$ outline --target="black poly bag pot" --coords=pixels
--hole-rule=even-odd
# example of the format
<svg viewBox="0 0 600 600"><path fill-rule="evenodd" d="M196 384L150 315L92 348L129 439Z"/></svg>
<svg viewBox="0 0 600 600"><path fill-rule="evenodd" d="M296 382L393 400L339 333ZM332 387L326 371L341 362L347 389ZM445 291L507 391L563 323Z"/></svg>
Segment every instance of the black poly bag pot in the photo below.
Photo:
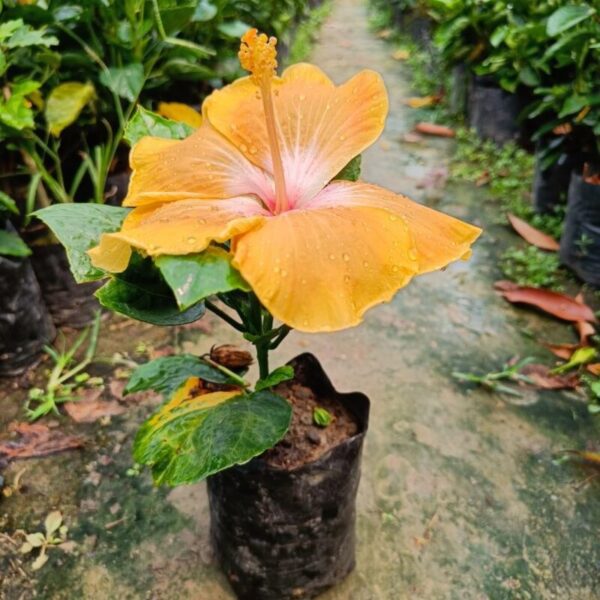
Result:
<svg viewBox="0 0 600 600"><path fill-rule="evenodd" d="M31 245L32 251L31 261L46 304L56 325L82 328L93 322L96 312L101 307L94 295L100 284L96 282L77 284L71 272L65 249L61 244L50 244Z"/></svg>
<svg viewBox="0 0 600 600"><path fill-rule="evenodd" d="M331 449L316 460L291 470L273 467L258 457L245 464L218 473L207 479L211 519L211 538L217 559L240 600L280 600L313 598L326 589L342 581L355 567L355 501L360 475L360 463L363 441L368 425L369 399L361 393L340 394L334 388L316 358L310 354L302 354L290 362L295 371L295 380L312 389L317 397L335 398L345 405L356 418L358 425L357 433Z"/></svg>
<svg viewBox="0 0 600 600"><path fill-rule="evenodd" d="M470 127L474 128L480 138L492 141L500 145L517 140L520 134L518 119L522 106L518 95L508 93L488 78L476 76L472 79L469 92L468 105L468 119Z"/></svg>
<svg viewBox="0 0 600 600"><path fill-rule="evenodd" d="M28 259L0 256L0 376L18 375L36 362L44 346L52 341L55 335L55 329L42 297L41 291L30 263Z"/></svg>
<svg viewBox="0 0 600 600"><path fill-rule="evenodd" d="M569 189L567 209L562 236L560 242L560 256L561 262L570 268L585 282L596 287L600 287L600 185L594 185L586 182L582 175L572 173Z"/></svg>
<svg viewBox="0 0 600 600"><path fill-rule="evenodd" d="M572 156L567 154L561 154L554 163L545 169L541 168L539 155L536 162L532 194L533 196L534 210L539 214L552 214L558 206L565 204L572 172L576 162Z"/></svg>

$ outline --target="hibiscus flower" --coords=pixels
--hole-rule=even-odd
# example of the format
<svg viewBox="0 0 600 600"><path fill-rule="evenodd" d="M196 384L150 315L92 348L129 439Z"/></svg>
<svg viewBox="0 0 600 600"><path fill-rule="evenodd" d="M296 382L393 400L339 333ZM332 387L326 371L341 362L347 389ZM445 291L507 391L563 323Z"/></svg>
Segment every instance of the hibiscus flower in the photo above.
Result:
<svg viewBox="0 0 600 600"><path fill-rule="evenodd" d="M265 308L275 317L291 327L309 332L338 330L358 324L369 307L388 300L415 276L442 268L454 260L469 257L471 245L481 232L478 228L414 202L408 198L372 184L334 179L352 159L371 145L382 133L389 105L382 77L367 69L337 87L317 66L296 63L277 77L276 40L252 29L243 36L239 55L242 66L251 74L215 91L203 101L201 126L184 141L145 137L131 151L132 178L124 206L134 207L118 232L103 235L98 247L89 251L94 265L112 273L126 270L133 249L151 257L200 253L213 243L227 244L233 265L241 273Z"/></svg>

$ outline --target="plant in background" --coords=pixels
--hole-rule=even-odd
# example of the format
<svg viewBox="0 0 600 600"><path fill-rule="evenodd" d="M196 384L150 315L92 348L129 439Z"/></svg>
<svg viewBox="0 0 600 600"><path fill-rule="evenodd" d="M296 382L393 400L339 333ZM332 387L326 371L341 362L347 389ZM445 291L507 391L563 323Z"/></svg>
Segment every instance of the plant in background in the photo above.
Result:
<svg viewBox="0 0 600 600"><path fill-rule="evenodd" d="M136 318L164 325L192 322L209 309L222 318L255 346L261 378L253 391L242 375L189 355L162 358L142 366L131 378L128 391L155 388L169 400L142 426L135 443L135 460L151 466L156 481L174 485L197 480L238 463L242 463L276 444L288 428L291 406L268 389L291 375L289 369L270 371L269 354L293 328L308 332L333 331L357 325L371 306L388 300L416 275L443 268L448 263L467 256L481 230L374 185L348 180L348 165L381 134L387 111L387 95L380 76L365 70L337 88L316 66L297 64L276 75L276 40L251 30L244 35L240 52L241 65L252 74L212 93L204 102L202 125L183 140L144 136L135 143L131 157L133 173L124 209L106 206L56 205L38 213L68 249L74 274L80 280L110 278L97 294L103 306ZM169 137L181 124L156 118L156 131ZM207 393L201 381L212 381L225 387Z"/></svg>
<svg viewBox="0 0 600 600"><path fill-rule="evenodd" d="M556 253L545 252L533 246L523 249L511 247L502 254L500 266L504 276L520 285L526 286L541 287L557 290L561 289L561 280L560 261Z"/></svg>

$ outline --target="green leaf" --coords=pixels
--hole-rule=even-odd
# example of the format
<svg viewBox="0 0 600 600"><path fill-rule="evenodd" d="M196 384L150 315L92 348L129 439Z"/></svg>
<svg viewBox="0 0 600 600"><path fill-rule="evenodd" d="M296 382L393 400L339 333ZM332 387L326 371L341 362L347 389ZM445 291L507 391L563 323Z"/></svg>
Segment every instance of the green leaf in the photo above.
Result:
<svg viewBox="0 0 600 600"><path fill-rule="evenodd" d="M44 522L44 527L46 531L46 535L49 537L58 530L62 523L62 513L59 511L51 511L47 516Z"/></svg>
<svg viewBox="0 0 600 600"><path fill-rule="evenodd" d="M11 37L13 33L25 25L23 19L12 19L0 24L0 43L7 39Z"/></svg>
<svg viewBox="0 0 600 600"><path fill-rule="evenodd" d="M551 36L555 36L569 29L592 15L596 12L592 7L585 5L570 5L561 7L557 10L548 18L547 25L547 33Z"/></svg>
<svg viewBox="0 0 600 600"><path fill-rule="evenodd" d="M249 291L249 287L237 270L232 267L230 254L222 248L216 247L211 247L199 254L179 256L160 256L155 261L165 280L172 290L180 308L185 309L212 295L238 289Z"/></svg>
<svg viewBox="0 0 600 600"><path fill-rule="evenodd" d="M6 42L6 47L11 49L32 46L43 46L48 47L56 45L59 43L58 39L54 36L48 35L42 30L34 30L28 25L19 28Z"/></svg>
<svg viewBox="0 0 600 600"><path fill-rule="evenodd" d="M294 370L292 366L288 365L284 365L277 368L266 377L257 381L255 388L256 392L273 387L282 382L292 379L294 376Z"/></svg>
<svg viewBox="0 0 600 600"><path fill-rule="evenodd" d="M150 465L155 483L173 486L197 481L236 464L242 464L272 447L286 434L291 418L291 408L286 400L268 391L263 391L250 394L238 394L234 392L217 392L194 397L184 387L170 402L159 409L139 430L134 443L134 459L139 463Z"/></svg>
<svg viewBox="0 0 600 600"><path fill-rule="evenodd" d="M82 204L57 204L32 213L46 224L65 247L73 275L78 283L97 280L106 277L105 272L92 266L86 251L98 245L101 235L119 230L123 221L130 209L89 203Z"/></svg>
<svg viewBox="0 0 600 600"><path fill-rule="evenodd" d="M561 374L574 368L588 363L595 359L598 353L598 352L594 347L586 346L576 350L571 357L569 361L551 370L551 374Z"/></svg>
<svg viewBox="0 0 600 600"><path fill-rule="evenodd" d="M21 130L34 127L34 114L29 102L25 100L27 96L40 87L40 83L32 80L26 80L13 85L11 89L11 95L9 99L5 101L0 100L0 122L11 128L21 131Z"/></svg>
<svg viewBox="0 0 600 600"><path fill-rule="evenodd" d="M218 8L208 0L200 0L196 7L191 20L194 22L205 22L210 20L214 18L217 14Z"/></svg>
<svg viewBox="0 0 600 600"><path fill-rule="evenodd" d="M171 356L161 357L143 364L134 370L124 390L126 394L150 389L159 393L168 399L176 391L191 377L197 377L209 382L221 384L235 384L226 374L203 361L199 357L188 354L179 354Z"/></svg>
<svg viewBox="0 0 600 600"><path fill-rule="evenodd" d="M199 303L184 311L180 311L171 290L162 278L159 271L153 264L150 258L142 258L134 253L126 271L114 275L112 279L96 292L96 296L104 307L134 319L162 326L173 325L182 325L198 320L205 312L203 303Z"/></svg>
<svg viewBox="0 0 600 600"><path fill-rule="evenodd" d="M358 155L351 160L334 178L334 180L339 180L356 181L359 179L361 171L361 155Z"/></svg>
<svg viewBox="0 0 600 600"><path fill-rule="evenodd" d="M136 111L125 127L124 139L131 145L137 143L142 137L149 136L154 136L169 139L183 139L190 135L195 130L191 126L179 121L174 121L163 117L140 106L139 105Z"/></svg>
<svg viewBox="0 0 600 600"><path fill-rule="evenodd" d="M333 416L330 412L325 409L321 407L316 407L313 411L313 420L315 424L321 427L327 427L333 420Z"/></svg>
<svg viewBox="0 0 600 600"><path fill-rule="evenodd" d="M4 256L25 257L31 254L31 251L22 239L18 235L18 234L3 230L0 230L0 255Z"/></svg>
<svg viewBox="0 0 600 600"><path fill-rule="evenodd" d="M219 24L217 28L220 32L226 36L233 38L239 38L245 34L251 26L239 20L235 20Z"/></svg>
<svg viewBox="0 0 600 600"><path fill-rule="evenodd" d="M559 114L559 119L569 115L580 112L584 107L588 104L589 100L587 97L574 94L574 95L567 97L565 101Z"/></svg>
<svg viewBox="0 0 600 600"><path fill-rule="evenodd" d="M533 68L529 66L524 66L519 72L519 78L522 83L530 87L534 87L540 84L540 79L538 75Z"/></svg>
<svg viewBox="0 0 600 600"><path fill-rule="evenodd" d="M0 191L0 212L3 210L15 214L19 214L18 208L15 202L9 195L4 192Z"/></svg>
<svg viewBox="0 0 600 600"><path fill-rule="evenodd" d="M119 96L132 102L136 101L143 87L145 81L144 68L141 63L133 63L120 67L113 67L101 72L99 78L100 82Z"/></svg>
<svg viewBox="0 0 600 600"><path fill-rule="evenodd" d="M52 90L47 100L45 112L47 122L50 133L55 136L59 136L63 129L72 124L79 116L84 107L95 97L95 88L91 83L71 82L66 82L59 85Z"/></svg>

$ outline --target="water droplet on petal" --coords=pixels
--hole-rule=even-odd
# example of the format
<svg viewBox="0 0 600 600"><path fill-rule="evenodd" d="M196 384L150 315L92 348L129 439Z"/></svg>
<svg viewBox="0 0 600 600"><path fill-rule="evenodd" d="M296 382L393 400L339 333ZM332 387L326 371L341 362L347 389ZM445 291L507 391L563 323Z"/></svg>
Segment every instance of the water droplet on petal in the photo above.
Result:
<svg viewBox="0 0 600 600"><path fill-rule="evenodd" d="M369 265L368 261L363 261L363 265L366 269L367 267L368 269Z"/></svg>
<svg viewBox="0 0 600 600"><path fill-rule="evenodd" d="M395 215L391 213L389 217L390 221L394 222L398 220L398 216Z"/></svg>
<svg viewBox="0 0 600 600"><path fill-rule="evenodd" d="M281 275L282 277L286 277L288 273L285 269L283 270L281 270Z"/></svg>
<svg viewBox="0 0 600 600"><path fill-rule="evenodd" d="M392 268L392 272L397 273L399 270L399 266L397 265L393 265Z"/></svg>
<svg viewBox="0 0 600 600"><path fill-rule="evenodd" d="M411 260L416 260L418 255L414 248L410 248L408 251L408 255Z"/></svg>
<svg viewBox="0 0 600 600"><path fill-rule="evenodd" d="M305 100L306 96L303 94L302 93L299 97L300 101L301 101Z"/></svg>
<svg viewBox="0 0 600 600"><path fill-rule="evenodd" d="M350 257L349 254L344 252L342 255L342 257L345 262L349 262L350 261Z"/></svg>
<svg viewBox="0 0 600 600"><path fill-rule="evenodd" d="M351 279L349 275L345 275L344 277L344 281L347 283L348 283L352 280Z"/></svg>
<svg viewBox="0 0 600 600"><path fill-rule="evenodd" d="M329 253L329 259L331 260L335 260L336 256L335 258L335 254L331 253L330 255Z"/></svg>
<svg viewBox="0 0 600 600"><path fill-rule="evenodd" d="M240 150L243 152L247 152L248 150L248 149L247 145L242 143L240 146Z"/></svg>
<svg viewBox="0 0 600 600"><path fill-rule="evenodd" d="M190 236L187 238L187 242L190 244L192 244L196 243L197 240L198 239L192 236Z"/></svg>

